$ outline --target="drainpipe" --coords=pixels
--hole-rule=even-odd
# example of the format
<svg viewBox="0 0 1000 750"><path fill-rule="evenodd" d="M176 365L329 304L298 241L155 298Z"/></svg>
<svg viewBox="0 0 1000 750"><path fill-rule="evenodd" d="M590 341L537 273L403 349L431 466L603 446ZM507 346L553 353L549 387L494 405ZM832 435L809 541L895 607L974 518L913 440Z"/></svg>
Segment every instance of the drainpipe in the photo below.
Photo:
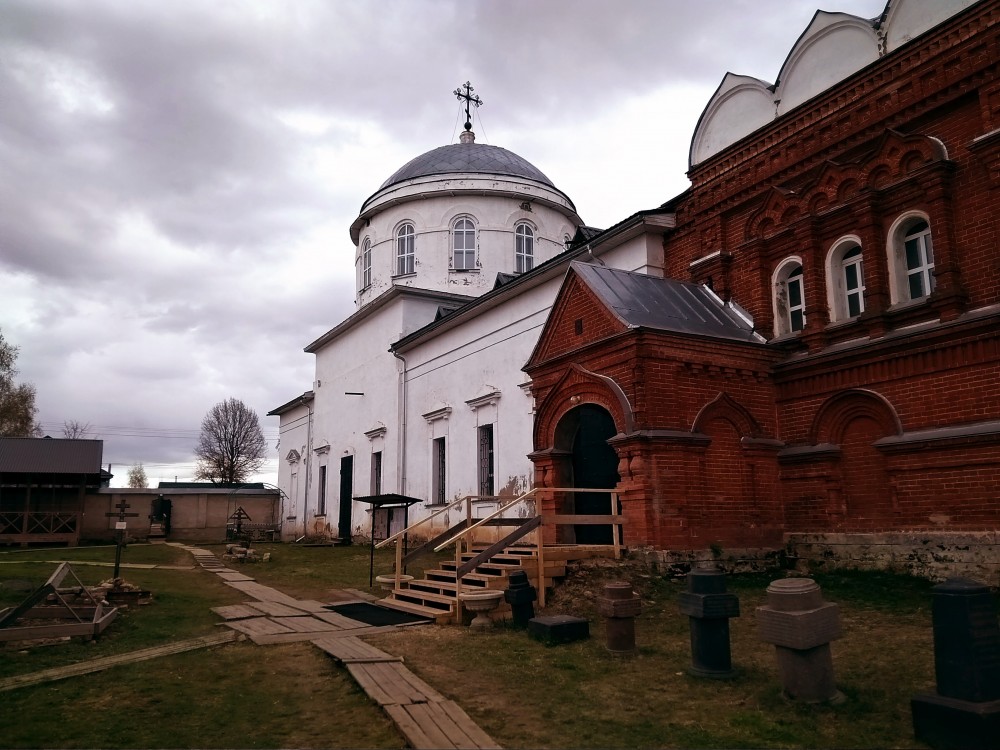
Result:
<svg viewBox="0 0 1000 750"><path fill-rule="evenodd" d="M407 385L406 377L407 371L407 366L405 358L395 351L390 349L391 353L400 361L402 368L399 373L398 396L397 395L399 431L399 445L397 453L397 473L398 491L400 495L407 495L405 490L406 484L406 407Z"/></svg>
<svg viewBox="0 0 1000 750"><path fill-rule="evenodd" d="M307 534L308 513L307 512L309 492L311 481L311 461L313 442L312 432L313 420L313 400L307 403L308 416L307 427L307 441L305 461L305 474L302 515L303 517L303 527L302 525L303 537Z"/></svg>

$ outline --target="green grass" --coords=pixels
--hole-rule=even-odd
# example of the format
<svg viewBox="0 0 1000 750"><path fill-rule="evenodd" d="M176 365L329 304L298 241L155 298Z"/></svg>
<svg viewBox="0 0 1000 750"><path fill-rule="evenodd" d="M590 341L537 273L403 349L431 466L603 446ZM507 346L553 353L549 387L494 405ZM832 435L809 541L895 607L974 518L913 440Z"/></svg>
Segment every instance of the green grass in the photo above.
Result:
<svg viewBox="0 0 1000 750"><path fill-rule="evenodd" d="M758 640L754 612L776 574L730 577L729 590L740 597L742 616L730 621L735 678L726 681L702 680L686 674L690 662L689 625L676 606L683 584L635 562L616 567L597 563L581 566L552 598L546 613L578 614L591 619L591 640L549 648L508 627L483 635L458 626L409 628L370 639L383 650L404 656L408 667L457 702L504 747L915 747L908 703L913 694L934 690L929 582L885 573L840 572L815 575L828 601L838 602L845 636L832 644L837 683L848 699L838 706L801 706L781 696L773 647ZM159 659L47 685L2 694L0 736L8 747L400 747L403 742L384 715L328 657L307 644L261 647L243 643ZM125 570L125 578L154 592L154 603L126 613L96 642L0 651L0 677L214 632L219 620L209 609L245 598L207 571ZM271 562L239 568L264 583L303 598L325 600L334 588L368 589L368 547L306 548L289 545L259 545L272 554ZM629 580L644 599L637 623L638 656L627 660L608 654L595 600L607 580ZM0 577L44 581L55 567L38 559L58 559L60 550L0 554ZM134 545L125 550L124 562L191 563L188 553L170 548ZM113 560L113 548L60 551L66 559ZM111 576L107 568L80 565L74 568L88 584ZM376 552L375 574L390 572L392 552Z"/></svg>

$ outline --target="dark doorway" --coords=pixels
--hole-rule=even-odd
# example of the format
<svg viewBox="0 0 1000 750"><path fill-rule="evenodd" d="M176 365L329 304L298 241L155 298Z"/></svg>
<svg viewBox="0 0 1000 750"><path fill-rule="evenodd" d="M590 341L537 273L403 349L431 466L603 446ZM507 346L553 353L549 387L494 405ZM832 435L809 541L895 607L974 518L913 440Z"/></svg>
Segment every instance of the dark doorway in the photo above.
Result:
<svg viewBox="0 0 1000 750"><path fill-rule="evenodd" d="M339 513L338 536L343 544L351 544L352 528L353 481L353 456L345 456L341 458L340 475Z"/></svg>
<svg viewBox="0 0 1000 750"><path fill-rule="evenodd" d="M613 489L620 480L618 472L618 455L608 442L617 432L612 416L602 407L591 404L584 404L568 412L561 422L557 431L568 442L571 434L573 486L592 489ZM607 515L612 512L611 493L575 493L574 498L574 513L580 515ZM576 525L574 529L577 544L613 544L613 531L611 525Z"/></svg>

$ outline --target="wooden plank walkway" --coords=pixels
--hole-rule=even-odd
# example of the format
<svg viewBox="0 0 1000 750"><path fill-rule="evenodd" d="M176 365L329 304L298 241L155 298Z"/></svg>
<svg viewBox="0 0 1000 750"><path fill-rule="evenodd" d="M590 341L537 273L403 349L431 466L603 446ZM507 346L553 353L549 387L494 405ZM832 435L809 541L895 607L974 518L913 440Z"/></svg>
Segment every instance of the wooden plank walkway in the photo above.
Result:
<svg viewBox="0 0 1000 750"><path fill-rule="evenodd" d="M142 661L164 656L229 643L237 640L238 636L235 631L222 631L216 634L137 651L94 659L70 665L7 678L0 680L0 692L22 687L29 686L104 670L115 666Z"/></svg>
<svg viewBox="0 0 1000 750"><path fill-rule="evenodd" d="M390 655L353 636L337 638L324 638L313 640L313 644L325 651L343 664L365 692L383 708L404 735L411 747L420 750L467 748L498 749L499 745L469 717L459 705L448 699L403 666L401 658Z"/></svg>
<svg viewBox="0 0 1000 750"><path fill-rule="evenodd" d="M228 628L246 634L255 644L262 645L309 641L344 665L362 689L386 711L413 749L426 750L469 748L494 750L501 747L468 716L458 704L448 699L404 666L402 658L388 654L360 640L360 636L396 630L396 626L371 626L325 609L320 602L295 599L225 567L209 551L187 548L200 566L218 574L226 583L254 599L243 604L214 608ZM364 592L351 590L358 600L370 600L376 598Z"/></svg>

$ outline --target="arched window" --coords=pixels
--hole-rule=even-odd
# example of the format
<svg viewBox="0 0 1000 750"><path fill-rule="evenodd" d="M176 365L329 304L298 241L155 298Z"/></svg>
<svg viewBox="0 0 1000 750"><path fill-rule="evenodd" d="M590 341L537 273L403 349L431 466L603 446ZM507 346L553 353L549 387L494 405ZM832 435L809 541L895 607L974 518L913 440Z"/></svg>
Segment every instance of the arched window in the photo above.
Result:
<svg viewBox="0 0 1000 750"><path fill-rule="evenodd" d="M469 270L475 268L476 242L476 232L474 222L469 217L461 217L454 222L452 230L453 258L453 268L457 270Z"/></svg>
<svg viewBox="0 0 1000 750"><path fill-rule="evenodd" d="M842 321L857 317L864 311L864 283L863 254L858 238L852 236L841 240L833 245L827 259L827 272L830 315L832 321Z"/></svg>
<svg viewBox="0 0 1000 750"><path fill-rule="evenodd" d="M404 223L396 230L396 275L402 275L414 273L415 269L415 231L413 225L409 223Z"/></svg>
<svg viewBox="0 0 1000 750"><path fill-rule="evenodd" d="M365 238L361 253L361 288L364 289L371 286L372 281L372 265L371 242L369 238Z"/></svg>
<svg viewBox="0 0 1000 750"><path fill-rule="evenodd" d="M922 214L908 214L897 219L890 231L889 242L890 288L892 303L901 303L924 299L933 292L935 284L934 271L935 267L931 231L927 218Z"/></svg>
<svg viewBox="0 0 1000 750"><path fill-rule="evenodd" d="M533 268L534 260L534 255L533 248L534 244L533 229L529 224L521 223L515 227L515 273L523 273L529 271Z"/></svg>
<svg viewBox="0 0 1000 750"><path fill-rule="evenodd" d="M803 330L806 324L803 274L801 259L794 257L785 260L776 270L773 279L773 301L775 320L775 335L780 336Z"/></svg>
<svg viewBox="0 0 1000 750"><path fill-rule="evenodd" d="M927 296L934 290L934 278L933 273L934 267L933 250L929 225L926 221L918 221L907 228L903 240L906 265L907 283L910 299L917 299Z"/></svg>

